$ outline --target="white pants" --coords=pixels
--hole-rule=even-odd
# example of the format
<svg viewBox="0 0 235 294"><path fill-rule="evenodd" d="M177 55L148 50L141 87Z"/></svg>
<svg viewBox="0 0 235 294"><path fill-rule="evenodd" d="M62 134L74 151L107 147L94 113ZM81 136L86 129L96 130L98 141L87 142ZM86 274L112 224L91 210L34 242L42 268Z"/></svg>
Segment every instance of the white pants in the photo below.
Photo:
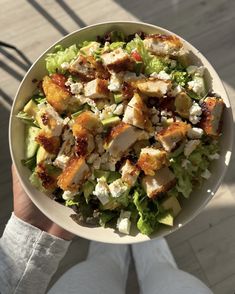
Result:
<svg viewBox="0 0 235 294"><path fill-rule="evenodd" d="M91 242L87 260L74 266L65 273L55 284L48 293L51 294L102 294L124 294L125 292L130 256L129 247L125 245L115 245ZM148 294L212 294L211 290L195 277L178 269L167 244L164 239L159 239L131 246L137 272L141 293Z"/></svg>

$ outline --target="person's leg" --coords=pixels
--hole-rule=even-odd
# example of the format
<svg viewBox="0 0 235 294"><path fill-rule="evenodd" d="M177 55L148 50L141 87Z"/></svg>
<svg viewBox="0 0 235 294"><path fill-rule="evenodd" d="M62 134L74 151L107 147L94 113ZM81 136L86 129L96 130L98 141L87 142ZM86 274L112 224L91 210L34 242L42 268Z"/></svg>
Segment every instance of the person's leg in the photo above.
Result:
<svg viewBox="0 0 235 294"><path fill-rule="evenodd" d="M195 277L189 274L178 269L177 266L165 239L157 239L151 241L139 244L132 245L132 250L136 268L140 288L142 293L147 294L189 294L212 294L211 290L199 280Z"/></svg>
<svg viewBox="0 0 235 294"><path fill-rule="evenodd" d="M74 293L79 294L107 294L124 294L125 292L126 283L128 272L130 257L129 247L126 245L117 245L92 242L91 241L87 260L74 266L65 273L53 286L48 293L51 294L58 294L63 293L70 294Z"/></svg>

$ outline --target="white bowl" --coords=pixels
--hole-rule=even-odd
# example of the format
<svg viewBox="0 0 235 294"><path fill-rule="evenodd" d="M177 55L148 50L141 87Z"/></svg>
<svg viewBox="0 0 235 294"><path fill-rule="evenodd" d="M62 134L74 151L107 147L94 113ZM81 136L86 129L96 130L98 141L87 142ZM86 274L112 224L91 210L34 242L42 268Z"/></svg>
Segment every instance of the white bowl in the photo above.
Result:
<svg viewBox="0 0 235 294"><path fill-rule="evenodd" d="M24 125L20 120L16 118L16 114L21 110L30 97L36 85L31 81L35 78L39 80L47 74L45 66L45 58L46 54L52 51L55 45L61 44L65 47L85 40L95 40L97 36L113 30L120 30L127 34L131 34L140 31L147 33L156 33L171 34L173 33L163 28L148 24L136 22L121 22L112 22L102 23L90 26L71 33L54 44L40 56L30 68L20 85L18 90L12 107L9 130L9 137L11 156L17 170L21 183L35 205L50 219L65 229L79 236L92 240L110 243L135 243L166 235L174 231L191 220L197 215L213 196L219 187L227 169L230 159L232 149L233 135L233 120L230 102L221 80L215 70L203 55L194 47L186 41L179 37L183 41L185 48L191 52L192 58L192 63L205 66L210 74L206 77L211 84L213 90L221 95L226 105L224 116L220 152L221 155L219 160L213 162L210 168L212 172L211 178L205 182L201 188L193 192L188 200L183 200L182 207L182 211L176 219L173 227L168 227L162 228L150 237L141 234L137 232L132 235L121 235L110 228L94 227L96 228L81 226L74 222L70 217L72 210L50 199L33 187L29 181L30 171L21 164L21 159L24 158L24 147L25 143L24 132Z"/></svg>

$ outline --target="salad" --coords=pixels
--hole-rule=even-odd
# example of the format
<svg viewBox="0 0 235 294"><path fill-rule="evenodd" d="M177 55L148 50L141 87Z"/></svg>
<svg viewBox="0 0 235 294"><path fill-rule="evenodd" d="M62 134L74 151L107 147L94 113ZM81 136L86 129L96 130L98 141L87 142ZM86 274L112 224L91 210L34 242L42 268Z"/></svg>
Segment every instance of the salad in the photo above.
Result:
<svg viewBox="0 0 235 294"><path fill-rule="evenodd" d="M118 31L113 31L99 37L95 40L74 44L66 48L57 45L52 53L46 54L45 63L47 74L39 81L33 80L37 84L37 88L17 117L26 123L25 146L25 158L21 163L32 171L30 180L33 185L57 201L73 209L72 217L78 224L111 227L124 234L130 234L133 228L137 228L142 234L150 235L161 226L173 226L174 220L181 210L181 199L189 197L193 189L200 187L204 180L211 176L210 162L219 158L219 146L218 141L220 136L224 103L222 98L208 89L204 77L206 68L191 64L188 54L179 38L173 35L152 34L148 35L142 32L127 36Z"/></svg>

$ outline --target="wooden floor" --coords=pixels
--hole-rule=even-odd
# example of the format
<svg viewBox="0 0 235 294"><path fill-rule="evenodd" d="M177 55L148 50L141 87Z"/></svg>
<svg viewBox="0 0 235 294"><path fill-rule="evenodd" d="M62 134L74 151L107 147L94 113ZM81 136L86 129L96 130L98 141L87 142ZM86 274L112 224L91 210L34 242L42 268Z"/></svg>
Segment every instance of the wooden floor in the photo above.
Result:
<svg viewBox="0 0 235 294"><path fill-rule="evenodd" d="M197 47L208 58L220 75L229 94L234 110L235 104L235 0L215 0L211 1L201 0L159 0L111 1L105 0L95 1L89 0L49 1L43 0L13 1L1 0L0 24L1 30L1 41L13 44L25 55L21 56L13 50L0 47L0 139L1 143L0 152L0 231L1 233L12 209L11 181L10 170L11 161L9 156L7 132L10 107L18 86L28 67L47 47L64 35L83 26L99 22L114 20L139 20L165 27L182 36ZM201 279L217 294L232 294L235 290L235 157L233 153L231 165L222 185L214 198L198 217L183 228L171 235L167 239L180 268L193 274ZM86 240L78 238L74 242L70 250L61 265L56 277L77 261L85 258L88 244ZM133 284L127 288L127 293L137 293L137 289ZM132 266L130 281L135 279Z"/></svg>

